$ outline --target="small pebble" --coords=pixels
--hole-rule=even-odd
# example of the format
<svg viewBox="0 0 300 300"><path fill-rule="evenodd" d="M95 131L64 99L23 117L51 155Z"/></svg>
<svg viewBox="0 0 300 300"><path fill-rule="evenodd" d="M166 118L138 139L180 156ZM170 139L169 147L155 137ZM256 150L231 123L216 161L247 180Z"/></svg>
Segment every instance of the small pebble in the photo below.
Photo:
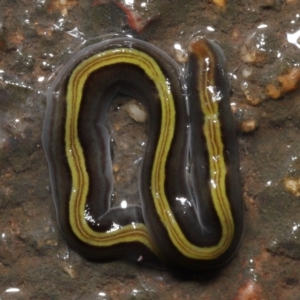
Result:
<svg viewBox="0 0 300 300"><path fill-rule="evenodd" d="M243 78L247 79L248 78L252 75L253 72L252 67L248 66L244 66L242 70L242 74Z"/></svg>
<svg viewBox="0 0 300 300"><path fill-rule="evenodd" d="M277 79L275 83L270 83L266 85L266 95L273 99L278 99L284 95L285 94L295 90L300 87L300 68L298 67L292 67L277 77Z"/></svg>
<svg viewBox="0 0 300 300"><path fill-rule="evenodd" d="M261 97L258 89L257 88L257 87L254 88L247 83L248 82L243 82L241 85L241 89L243 92L246 98L248 104L252 106L255 106L261 103L262 102L262 98Z"/></svg>
<svg viewBox="0 0 300 300"><path fill-rule="evenodd" d="M253 119L249 119L249 120L242 121L239 125L240 130L245 133L248 133L253 132L258 129L258 123L257 121Z"/></svg>
<svg viewBox="0 0 300 300"><path fill-rule="evenodd" d="M64 264L63 269L67 275L68 274L72 279L76 278L76 273L74 269L71 265Z"/></svg>
<svg viewBox="0 0 300 300"><path fill-rule="evenodd" d="M120 170L120 166L118 164L114 164L113 167L113 172L115 172L115 173L119 171Z"/></svg>
<svg viewBox="0 0 300 300"><path fill-rule="evenodd" d="M279 99L282 95L282 93L280 89L273 84L268 84L266 87L266 95L273 99Z"/></svg>
<svg viewBox="0 0 300 300"><path fill-rule="evenodd" d="M143 123L146 121L147 117L146 111L145 110L141 104L137 104L136 101L130 101L126 106L126 110L130 117L134 120L139 123Z"/></svg>
<svg viewBox="0 0 300 300"><path fill-rule="evenodd" d="M213 3L218 6L222 8L225 8L226 6L226 0L213 0Z"/></svg>
<svg viewBox="0 0 300 300"><path fill-rule="evenodd" d="M293 194L294 196L299 197L300 195L300 177L299 179L291 178L285 178L283 182L284 186L286 190L287 191Z"/></svg>
<svg viewBox="0 0 300 300"><path fill-rule="evenodd" d="M176 59L179 63L186 63L188 59L188 56L186 50L183 49L179 43L175 43L174 47L175 51L175 55Z"/></svg>

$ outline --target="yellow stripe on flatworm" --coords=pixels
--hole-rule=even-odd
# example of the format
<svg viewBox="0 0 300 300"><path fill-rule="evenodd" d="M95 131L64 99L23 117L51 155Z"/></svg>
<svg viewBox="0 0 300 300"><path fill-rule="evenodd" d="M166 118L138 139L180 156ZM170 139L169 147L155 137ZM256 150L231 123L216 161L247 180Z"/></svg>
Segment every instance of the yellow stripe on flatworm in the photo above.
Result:
<svg viewBox="0 0 300 300"><path fill-rule="evenodd" d="M200 104L205 117L204 129L203 128L207 143L210 171L212 199L215 208L221 224L222 230L222 237L220 243L220 251L223 250L223 252L228 248L234 235L234 223L231 209L226 192L226 188L225 184L226 180L226 167L224 159L224 146L222 140L222 134L219 116L218 102L220 101L219 97L223 97L223 95L219 95L215 89L215 73L214 75L216 64L215 57L205 43L203 49L206 59L202 58L198 59L200 63L200 70L208 69L205 73L204 71L205 77L199 82L200 100ZM206 65L207 57L209 62L208 66Z"/></svg>
<svg viewBox="0 0 300 300"><path fill-rule="evenodd" d="M117 230L103 233L94 231L89 227L85 219L85 207L89 183L89 177L86 168L83 150L80 144L77 130L78 124L78 117L80 113L80 103L82 99L83 87L90 74L94 71L107 66L120 63L127 63L135 65L143 69L156 86L163 107L162 117L163 121L161 135L158 149L167 145L167 149L161 153L162 162L165 164L167 154L173 137L175 116L174 101L167 81L156 62L149 55L134 49L122 48L120 49L108 50L93 56L85 60L75 68L69 80L66 99L67 103L66 132L65 136L66 152L69 165L71 170L72 182L72 191L70 199L69 214L71 227L78 238L88 244L102 247L114 245L120 243L133 242L137 241L143 243L155 253L159 253L151 240L146 227L142 224L127 225Z"/></svg>
<svg viewBox="0 0 300 300"><path fill-rule="evenodd" d="M229 202L227 197L225 184L226 170L223 153L223 147L217 102L213 98L213 91L209 91L210 88L214 88L215 83L214 76L215 60L211 50L203 45L205 54L204 56L198 55L199 70L207 70L199 75L198 89L199 93L200 105L204 115L205 121L203 129L208 149L209 163L210 168L211 192L212 200L221 224L222 235L217 245L207 247L199 247L189 242L178 225L168 204L164 188L165 175L164 170L166 152L166 148L157 148L152 174L152 186L155 187L152 191L152 195L155 200L156 209L159 214L164 225L167 229L169 235L175 247L185 256L193 259L202 260L209 260L216 259L227 250L231 243L234 233L234 223ZM209 58L209 66L206 66L206 59ZM161 135L160 140L164 140Z"/></svg>
<svg viewBox="0 0 300 300"><path fill-rule="evenodd" d="M224 159L222 155L223 145L222 145L220 125L214 126L214 122L219 123L217 105L210 101L207 92L206 81L214 82L213 73L205 73L209 77L201 81L201 100L211 103L207 111L204 102L200 103L206 117L204 128L205 136L207 140L210 160L210 172L212 180L218 183L216 188L211 188L213 201L222 227L222 237L217 245L210 247L198 247L187 240L177 222L170 208L165 191L165 169L167 158L174 133L175 123L175 110L174 101L169 84L157 63L147 54L134 49L122 48L120 49L108 50L84 60L72 73L68 86L67 97L67 110L65 142L68 161L72 176L72 190L70 202L70 223L73 230L79 239L88 244L102 247L114 245L119 243L139 241L156 253L158 252L150 237L146 228L143 224L127 225L117 230L103 233L93 231L88 225L85 219L85 206L89 183L89 178L86 170L85 161L82 148L79 142L77 127L83 88L88 76L94 71L106 66L121 63L127 63L135 65L143 69L156 86L161 103L162 115L160 135L156 151L151 177L151 190L156 210L162 222L165 227L174 246L185 256L194 259L204 260L215 259L227 250L233 237L234 228L233 221L224 185L226 173ZM214 120L210 120L208 116L213 116ZM219 159L215 159L219 154Z"/></svg>

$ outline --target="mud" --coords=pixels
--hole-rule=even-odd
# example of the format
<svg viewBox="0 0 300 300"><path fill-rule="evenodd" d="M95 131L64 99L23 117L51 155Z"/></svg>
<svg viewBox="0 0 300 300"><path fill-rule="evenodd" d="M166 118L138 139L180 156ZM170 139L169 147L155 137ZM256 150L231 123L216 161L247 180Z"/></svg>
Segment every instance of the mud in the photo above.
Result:
<svg viewBox="0 0 300 300"><path fill-rule="evenodd" d="M300 46L295 39L289 42L287 34L297 33L300 26L300 2L296 0L241 1L227 1L226 9L221 9L211 1L188 0L162 1L135 1L130 9L141 17L145 27L139 35L131 30L125 12L112 1L0 0L0 299L208 299L257 299L300 300L300 199L298 194L290 191L285 184L285 178L300 179L299 143L300 125L300 92L297 78L295 87L283 92L278 100L272 99L266 92L266 84L274 84L279 90L278 76L300 66ZM217 41L223 49L227 59L227 66L232 86L232 101L238 126L248 120L255 120L257 127L253 132L244 132L241 125L238 133L246 219L246 225L242 246L232 262L218 271L182 277L166 271L161 271L123 261L100 263L88 262L68 247L58 229L52 197L47 165L41 140L46 101L45 93L57 70L72 54L82 47L84 41L109 33L126 33L133 34L161 48L176 60L178 56L173 44L179 43L185 51L192 36L197 33ZM124 99L117 98L109 113L108 126L113 138L115 174L113 206L125 199L132 203L139 203L137 177L139 164L147 137L147 125L137 123L129 117L124 106ZM241 50L246 44L246 51L241 56Z"/></svg>

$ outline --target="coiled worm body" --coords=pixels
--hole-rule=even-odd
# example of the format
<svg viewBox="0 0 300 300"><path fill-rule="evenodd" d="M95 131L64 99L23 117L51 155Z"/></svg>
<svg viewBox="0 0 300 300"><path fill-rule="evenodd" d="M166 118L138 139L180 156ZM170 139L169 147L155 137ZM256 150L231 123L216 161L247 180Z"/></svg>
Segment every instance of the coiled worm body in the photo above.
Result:
<svg viewBox="0 0 300 300"><path fill-rule="evenodd" d="M50 169L51 184L60 227L69 244L82 255L91 260L108 260L122 258L156 264L157 258L172 267L197 270L217 267L229 261L238 249L243 231L243 212L235 122L230 107L230 86L225 70L225 59L222 51L215 43L198 37L190 43L186 77L183 76L178 66L169 56L149 43L128 37L121 37L101 42L81 50L62 69L48 91L47 110L44 125L43 142ZM126 208L109 206L113 187L113 179L110 152L110 139L105 126L106 114L113 100L118 93L132 96L144 105L148 114L148 141L140 169L139 183L141 206L133 205Z"/></svg>

